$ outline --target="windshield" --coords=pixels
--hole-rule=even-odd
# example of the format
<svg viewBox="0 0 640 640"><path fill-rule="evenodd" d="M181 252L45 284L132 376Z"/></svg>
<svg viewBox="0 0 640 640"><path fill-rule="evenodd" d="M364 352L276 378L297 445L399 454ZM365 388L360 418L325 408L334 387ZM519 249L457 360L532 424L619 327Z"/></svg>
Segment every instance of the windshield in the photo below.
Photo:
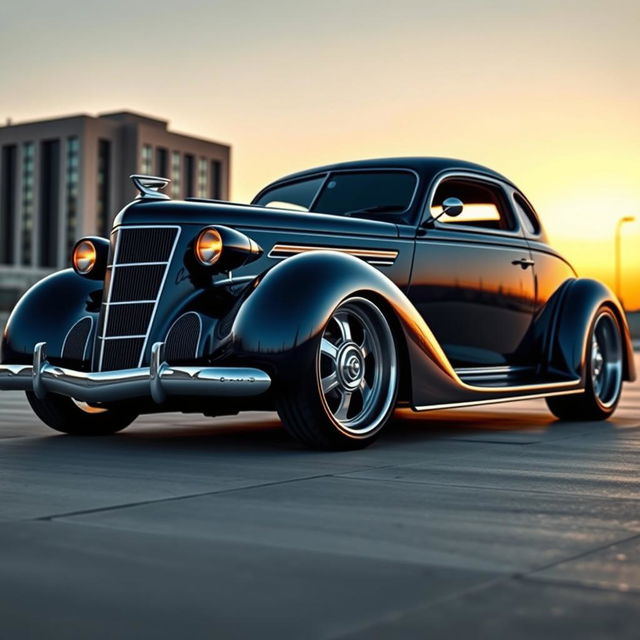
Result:
<svg viewBox="0 0 640 640"><path fill-rule="evenodd" d="M276 186L263 192L254 203L261 206L342 215L357 215L399 213L406 211L411 204L417 185L417 177L411 171L387 171L335 172Z"/></svg>

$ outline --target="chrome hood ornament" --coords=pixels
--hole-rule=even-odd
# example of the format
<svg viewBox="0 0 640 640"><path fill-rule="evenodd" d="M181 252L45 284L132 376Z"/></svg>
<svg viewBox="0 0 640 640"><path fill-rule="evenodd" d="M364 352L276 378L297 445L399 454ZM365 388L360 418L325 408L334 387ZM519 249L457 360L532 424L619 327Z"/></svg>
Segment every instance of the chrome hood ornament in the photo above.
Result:
<svg viewBox="0 0 640 640"><path fill-rule="evenodd" d="M130 177L134 185L139 191L137 198L146 199L171 199L168 195L160 192L172 181L170 179L162 177L152 176L137 174L130 175Z"/></svg>

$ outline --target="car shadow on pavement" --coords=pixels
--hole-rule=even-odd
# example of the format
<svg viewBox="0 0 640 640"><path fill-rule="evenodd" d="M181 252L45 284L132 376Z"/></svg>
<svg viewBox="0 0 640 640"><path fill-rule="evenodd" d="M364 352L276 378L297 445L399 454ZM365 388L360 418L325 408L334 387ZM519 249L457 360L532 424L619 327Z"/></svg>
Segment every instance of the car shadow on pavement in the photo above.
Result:
<svg viewBox="0 0 640 640"><path fill-rule="evenodd" d="M179 414L165 415L159 420L153 416L143 417L126 430L113 436L75 437L54 434L32 439L22 445L32 452L54 452L95 455L116 452L126 455L185 453L192 455L222 455L239 454L247 456L273 452L301 453L308 450L287 435L276 414L262 413L212 419L196 418ZM580 423L560 422L540 412L498 412L465 410L419 414L402 411L396 413L379 441L373 445L376 449L410 447L448 440L461 440L510 444L529 444L594 434L605 441L617 439L621 431L620 421L597 423ZM331 452L308 452L320 455L337 455Z"/></svg>

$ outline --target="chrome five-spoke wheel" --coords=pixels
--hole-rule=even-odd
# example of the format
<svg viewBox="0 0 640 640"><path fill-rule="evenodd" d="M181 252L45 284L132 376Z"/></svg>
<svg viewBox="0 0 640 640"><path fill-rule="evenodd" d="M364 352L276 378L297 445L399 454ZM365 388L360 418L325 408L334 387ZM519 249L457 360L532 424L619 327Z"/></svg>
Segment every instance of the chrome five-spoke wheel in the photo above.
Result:
<svg viewBox="0 0 640 640"><path fill-rule="evenodd" d="M394 408L398 386L398 365L396 345L388 320L378 306L367 298L356 296L344 300L333 312L318 338L313 362L309 362L316 375L304 377L288 389L279 405L279 412L287 429L296 437L308 444L323 448L350 448L364 446L373 440L388 420Z"/></svg>
<svg viewBox="0 0 640 640"><path fill-rule="evenodd" d="M372 302L363 298L353 298L342 305L335 311L325 329L320 344L318 367L323 403L338 427L350 435L361 436L376 430L381 420L386 416L393 401L397 375L396 350L389 326L383 314Z"/></svg>

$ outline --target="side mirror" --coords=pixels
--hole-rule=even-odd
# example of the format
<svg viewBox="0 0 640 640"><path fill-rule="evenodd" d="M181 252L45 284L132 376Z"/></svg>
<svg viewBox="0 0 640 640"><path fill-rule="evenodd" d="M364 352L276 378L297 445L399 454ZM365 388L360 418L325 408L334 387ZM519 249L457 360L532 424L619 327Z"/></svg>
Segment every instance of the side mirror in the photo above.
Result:
<svg viewBox="0 0 640 640"><path fill-rule="evenodd" d="M462 213L463 209L463 202L459 199L455 197L449 197L444 200L442 204L442 212L436 219L444 215L451 217L457 217Z"/></svg>
<svg viewBox="0 0 640 640"><path fill-rule="evenodd" d="M425 228L432 227L437 220L444 215L451 217L457 217L462 213L464 205L460 199L455 197L448 197L443 201L441 213L434 217L430 217L420 225Z"/></svg>

